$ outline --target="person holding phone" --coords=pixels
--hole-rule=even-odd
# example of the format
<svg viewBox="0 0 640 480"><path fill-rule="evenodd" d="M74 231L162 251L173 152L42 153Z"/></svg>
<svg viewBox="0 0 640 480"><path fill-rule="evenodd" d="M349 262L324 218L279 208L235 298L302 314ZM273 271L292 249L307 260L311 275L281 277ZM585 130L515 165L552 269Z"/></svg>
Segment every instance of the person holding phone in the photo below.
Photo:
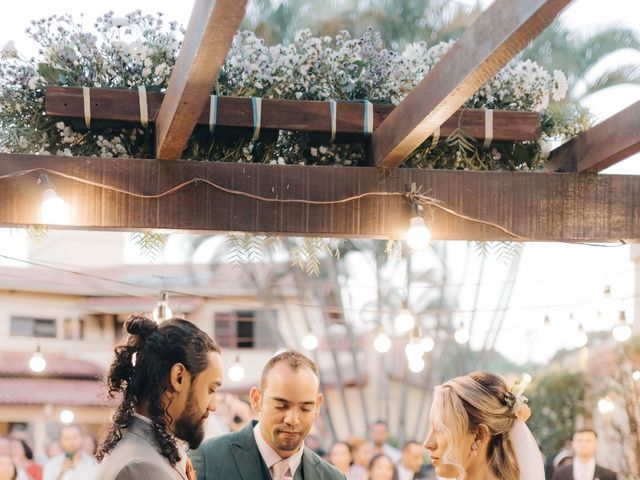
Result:
<svg viewBox="0 0 640 480"><path fill-rule="evenodd" d="M59 443L64 453L51 458L45 463L43 471L43 480L95 480L97 471L97 461L82 451L82 431L78 425L70 424L68 425L63 425L60 430Z"/></svg>

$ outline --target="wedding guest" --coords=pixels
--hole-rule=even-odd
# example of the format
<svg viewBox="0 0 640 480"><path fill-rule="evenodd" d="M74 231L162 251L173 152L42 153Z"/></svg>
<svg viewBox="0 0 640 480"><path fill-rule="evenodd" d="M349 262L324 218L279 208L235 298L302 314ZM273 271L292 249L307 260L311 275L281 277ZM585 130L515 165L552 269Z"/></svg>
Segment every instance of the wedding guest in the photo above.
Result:
<svg viewBox="0 0 640 480"><path fill-rule="evenodd" d="M70 424L61 426L59 437L59 443L63 453L49 459L43 466L43 480L92 480L96 478L95 475L97 466L95 460L82 451L82 433L80 427L74 424Z"/></svg>
<svg viewBox="0 0 640 480"><path fill-rule="evenodd" d="M17 480L18 477L17 468L13 462L12 458L7 454L0 454L0 480Z"/></svg>
<svg viewBox="0 0 640 480"><path fill-rule="evenodd" d="M398 474L391 458L384 454L376 454L372 459L369 466L369 480L398 480Z"/></svg>
<svg viewBox="0 0 640 480"><path fill-rule="evenodd" d="M371 426L370 435L373 445L373 454L386 454L393 462L395 464L400 460L401 452L397 449L388 443L390 435L387 422L382 420L378 420Z"/></svg>
<svg viewBox="0 0 640 480"><path fill-rule="evenodd" d="M344 442L336 442L330 447L327 460L344 474L348 479L349 477L352 461L352 455L350 446Z"/></svg>
<svg viewBox="0 0 640 480"><path fill-rule="evenodd" d="M424 456L425 452L422 445L415 441L408 441L403 445L401 460L397 465L398 471L398 476L399 480L417 480L421 478L420 473L424 464Z"/></svg>
<svg viewBox="0 0 640 480"><path fill-rule="evenodd" d="M11 441L11 450L12 458L19 471L23 471L29 480L42 480L43 472L42 466L35 462L32 449L30 447L23 439L15 439Z"/></svg>
<svg viewBox="0 0 640 480"><path fill-rule="evenodd" d="M571 463L559 467L554 473L553 480L591 480L595 479L604 480L617 480L617 473L596 464L595 456L597 451L597 434L594 430L588 429L583 429L575 432L572 439L572 449L574 453L573 460Z"/></svg>
<svg viewBox="0 0 640 480"><path fill-rule="evenodd" d="M353 464L351 468L349 480L367 480L370 462L374 455L372 444L368 442L364 439L359 437L351 438L349 443L350 443L352 451L353 460Z"/></svg>

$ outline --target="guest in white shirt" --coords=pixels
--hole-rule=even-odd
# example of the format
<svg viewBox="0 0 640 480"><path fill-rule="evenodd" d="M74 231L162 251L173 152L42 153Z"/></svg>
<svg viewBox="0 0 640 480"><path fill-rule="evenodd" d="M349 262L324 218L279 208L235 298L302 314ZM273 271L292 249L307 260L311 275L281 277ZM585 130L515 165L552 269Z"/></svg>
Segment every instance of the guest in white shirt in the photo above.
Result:
<svg viewBox="0 0 640 480"><path fill-rule="evenodd" d="M617 474L614 472L596 464L597 438L597 434L594 430L588 429L584 429L575 432L572 441L572 448L574 452L573 462L557 469L554 473L553 480L617 480Z"/></svg>
<svg viewBox="0 0 640 480"><path fill-rule="evenodd" d="M421 444L415 441L408 441L403 445L401 461L397 465L398 468L399 480L414 480L419 478L418 475L421 470L424 463L425 448Z"/></svg>
<svg viewBox="0 0 640 480"><path fill-rule="evenodd" d="M387 422L378 419L371 427L370 435L373 445L374 455L383 454L389 457L395 465L400 461L401 453L400 451L389 444L388 441L390 436Z"/></svg>
<svg viewBox="0 0 640 480"><path fill-rule="evenodd" d="M43 470L43 480L91 480L95 479L97 468L97 463L93 458L85 454L82 450L82 432L78 425L69 424L61 427L59 441L61 447L64 453L58 455L49 459L45 464Z"/></svg>

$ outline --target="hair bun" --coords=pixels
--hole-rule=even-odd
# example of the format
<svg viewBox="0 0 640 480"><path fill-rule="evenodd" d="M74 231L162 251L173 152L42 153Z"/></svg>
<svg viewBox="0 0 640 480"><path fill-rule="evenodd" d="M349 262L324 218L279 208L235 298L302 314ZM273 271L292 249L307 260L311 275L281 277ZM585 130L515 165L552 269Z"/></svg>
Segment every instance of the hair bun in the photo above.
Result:
<svg viewBox="0 0 640 480"><path fill-rule="evenodd" d="M156 331L158 327L157 323L150 319L144 316L138 315L131 315L125 323L125 329L129 334L136 335L142 338L146 338L152 333Z"/></svg>

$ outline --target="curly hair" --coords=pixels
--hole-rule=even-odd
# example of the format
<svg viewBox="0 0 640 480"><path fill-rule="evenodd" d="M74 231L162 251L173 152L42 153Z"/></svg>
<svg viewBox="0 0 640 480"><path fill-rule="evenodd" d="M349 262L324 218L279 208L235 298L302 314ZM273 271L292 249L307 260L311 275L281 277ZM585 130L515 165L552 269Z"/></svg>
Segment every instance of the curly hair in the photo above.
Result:
<svg viewBox="0 0 640 480"><path fill-rule="evenodd" d="M179 362L190 372L192 383L199 374L208 367L208 352L221 352L220 348L211 337L190 322L182 319L174 319L158 324L144 316L131 315L125 323L125 330L130 334L125 345L115 347L115 357L108 372L107 385L110 398L115 398L118 394L122 394L122 399L115 412L112 424L95 457L100 461L110 452L122 438L122 429L127 428L137 405L144 401L148 402L148 411L159 452L174 466L180 459L175 441L167 429L166 419L169 415L161 400L163 395L170 385L169 376L172 367Z"/></svg>

